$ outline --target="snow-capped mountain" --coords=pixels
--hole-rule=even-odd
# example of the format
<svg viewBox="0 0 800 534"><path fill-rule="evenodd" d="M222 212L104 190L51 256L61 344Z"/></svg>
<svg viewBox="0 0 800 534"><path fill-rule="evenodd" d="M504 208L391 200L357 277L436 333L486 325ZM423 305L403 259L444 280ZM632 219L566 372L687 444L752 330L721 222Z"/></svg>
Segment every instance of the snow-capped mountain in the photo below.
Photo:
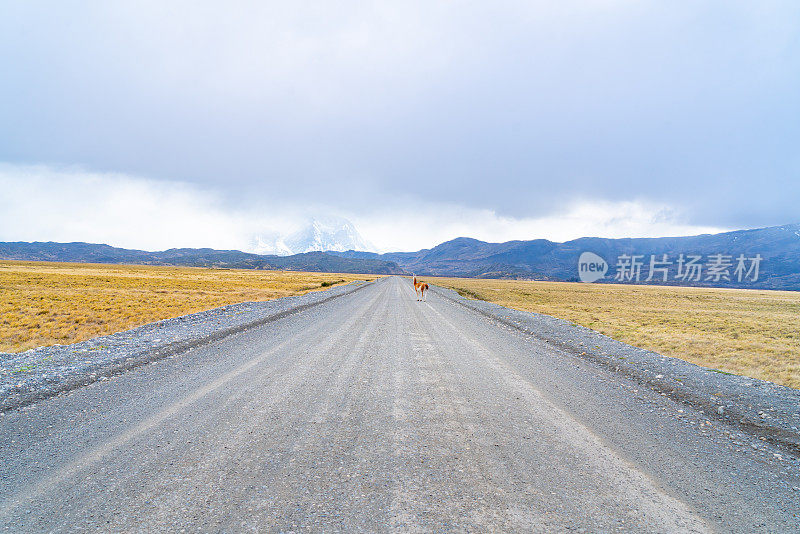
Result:
<svg viewBox="0 0 800 534"><path fill-rule="evenodd" d="M257 253L266 254L288 255L316 251L345 251L349 250L368 251L374 251L375 247L365 240L351 222L347 219L335 217L328 217L324 218L313 218L303 227L297 231L288 235L269 238L262 236L257 237L254 248Z"/></svg>

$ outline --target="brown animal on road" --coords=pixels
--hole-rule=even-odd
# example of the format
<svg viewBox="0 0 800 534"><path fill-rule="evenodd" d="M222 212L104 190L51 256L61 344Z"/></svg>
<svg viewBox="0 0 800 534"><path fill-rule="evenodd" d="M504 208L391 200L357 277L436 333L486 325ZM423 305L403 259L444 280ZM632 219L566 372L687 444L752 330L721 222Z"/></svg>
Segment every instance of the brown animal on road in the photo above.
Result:
<svg viewBox="0 0 800 534"><path fill-rule="evenodd" d="M413 283L415 291L417 295L417 301L425 301L425 293L429 288L428 284L424 282L419 282L414 274Z"/></svg>

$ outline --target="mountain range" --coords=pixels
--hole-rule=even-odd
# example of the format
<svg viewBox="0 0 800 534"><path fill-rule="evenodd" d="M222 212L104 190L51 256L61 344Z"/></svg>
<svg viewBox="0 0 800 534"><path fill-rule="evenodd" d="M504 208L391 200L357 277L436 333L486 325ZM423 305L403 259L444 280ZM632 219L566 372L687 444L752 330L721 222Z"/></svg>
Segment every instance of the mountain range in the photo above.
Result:
<svg viewBox="0 0 800 534"><path fill-rule="evenodd" d="M0 259L46 261L146 264L238 268L275 269L378 274L407 274L491 278L510 278L561 281L578 281L581 277L579 261L587 253L606 269L597 282L645 283L800 290L800 223L773 227L685 237L639 238L618 239L587 237L561 243L543 239L490 243L469 238L458 238L427 249L411 252L378 253L352 250L347 251L309 252L285 256L256 254L230 250L198 249L173 249L157 252L123 249L100 244L36 242L0 242Z"/></svg>
<svg viewBox="0 0 800 534"><path fill-rule="evenodd" d="M71 243L37 242L0 242L0 259L31 261L45 261L118 264L163 265L274 270L385 274L401 274L405 272L395 264L378 258L351 258L323 253L318 251L285 256L256 254L232 250L225 250L184 248L153 252L113 247L108 245L77 242Z"/></svg>
<svg viewBox="0 0 800 534"><path fill-rule="evenodd" d="M395 263L405 270L420 275L490 278L511 278L558 281L579 281L578 260L584 252L590 252L606 261L610 273L599 282L615 282L614 275L621 258L635 256L640 265L639 280L625 278L621 282L646 282L649 275L651 258L657 262L653 265L659 270L650 282L664 284L800 290L800 223L781 226L684 237L640 238L625 238L619 239L587 237L560 243L543 239L489 243L469 238L458 238L418 252L398 252L382 254L352 251L337 254L343 257L366 259L378 259ZM683 280L678 278L681 254L685 265L693 257L699 257L700 280ZM752 275L740 281L736 277L737 259L742 256L747 270L752 266L753 258L760 257L756 281ZM721 265L728 263L727 275L709 277L709 267L720 255Z"/></svg>

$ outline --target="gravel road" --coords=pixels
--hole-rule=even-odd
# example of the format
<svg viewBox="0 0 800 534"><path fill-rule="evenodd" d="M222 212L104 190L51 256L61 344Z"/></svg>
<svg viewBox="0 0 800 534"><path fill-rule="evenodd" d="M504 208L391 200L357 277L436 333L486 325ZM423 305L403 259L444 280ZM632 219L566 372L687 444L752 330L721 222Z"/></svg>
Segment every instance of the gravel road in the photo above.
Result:
<svg viewBox="0 0 800 534"><path fill-rule="evenodd" d="M746 532L800 532L800 464L793 452L707 414L635 379L433 292L427 302L417 302L408 280L392 277L271 321L0 415L0 530L20 531L291 531Z"/></svg>

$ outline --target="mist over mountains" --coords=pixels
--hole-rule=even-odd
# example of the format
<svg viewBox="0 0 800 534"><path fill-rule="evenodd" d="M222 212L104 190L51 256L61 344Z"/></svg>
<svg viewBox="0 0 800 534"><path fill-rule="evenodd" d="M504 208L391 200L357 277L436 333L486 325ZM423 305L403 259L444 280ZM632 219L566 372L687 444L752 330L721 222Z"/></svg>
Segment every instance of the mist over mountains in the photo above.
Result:
<svg viewBox="0 0 800 534"><path fill-rule="evenodd" d="M312 252L320 252L335 251L342 252L350 250L359 251L375 251L375 247L364 239L355 227L349 220L338 217L318 217L310 219L301 229L287 235L259 236L255 238L254 253L263 254L278 255L282 256Z"/></svg>
<svg viewBox="0 0 800 534"><path fill-rule="evenodd" d="M19 260L172 265L232 268L276 269L377 274L414 274L426 276L446 276L571 281L579 281L578 260L584 252L590 252L607 263L608 273L597 282L643 283L763 289L781 289L800 290L800 224L682 237L612 239L589 237L558 243L543 239L489 243L469 238L457 238L428 249L411 252L376 253L362 250L338 250L346 243L357 243L360 237L351 225L331 228L313 224L286 245L299 248L328 247L327 252L315 251L281 256L209 249L174 249L158 252L123 249L100 244L76 243L8 242L0 243L0 259ZM688 261L695 261L696 274L686 278ZM626 261L637 267L635 273L620 266ZM616 279L621 269L629 275Z"/></svg>

